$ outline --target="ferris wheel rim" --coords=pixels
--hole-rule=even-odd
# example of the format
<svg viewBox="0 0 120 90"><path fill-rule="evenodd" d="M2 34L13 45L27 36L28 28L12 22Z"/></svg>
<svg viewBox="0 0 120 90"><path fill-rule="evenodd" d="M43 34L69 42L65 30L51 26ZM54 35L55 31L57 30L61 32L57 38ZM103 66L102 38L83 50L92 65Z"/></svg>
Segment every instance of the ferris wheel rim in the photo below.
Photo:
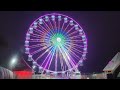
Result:
<svg viewBox="0 0 120 90"><path fill-rule="evenodd" d="M39 19L45 17L45 16L54 15L60 15L68 18L72 20L78 25L79 25L79 26L82 30L82 31L86 38L86 35L81 26L82 25L80 25L72 18L68 16L62 14L56 13L52 13L50 14L46 14L42 16L41 16L35 20L34 21L30 26L29 29L31 26L32 28L32 26L34 23L35 22ZM75 65L76 68L79 64L78 65L79 62ZM57 72L55 71L49 70L49 71L53 72ZM29 31L29 30L28 28L27 34ZM63 72L61 71L56 71L59 72ZM86 53L87 53L86 51L85 55L86 57ZM75 69L73 68L75 67L71 68L71 69ZM66 70L66 71L70 71L68 70L70 69ZM86 40L87 42L87 37ZM47 70L49 69L44 69ZM82 60L84 60L83 58ZM87 45L87 44L86 43L86 45ZM79 61L80 61L80 60L79 59ZM40 66L40 65L39 64L39 66Z"/></svg>

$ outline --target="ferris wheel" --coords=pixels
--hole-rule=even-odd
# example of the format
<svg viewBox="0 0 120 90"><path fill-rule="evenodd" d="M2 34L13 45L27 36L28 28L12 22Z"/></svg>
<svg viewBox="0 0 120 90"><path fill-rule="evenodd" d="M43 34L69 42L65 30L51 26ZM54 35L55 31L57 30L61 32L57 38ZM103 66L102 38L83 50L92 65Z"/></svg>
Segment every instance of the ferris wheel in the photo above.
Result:
<svg viewBox="0 0 120 90"><path fill-rule="evenodd" d="M53 14L47 14L40 17L33 22L30 26L26 34L25 47L25 52L28 56L28 61L32 61L33 63L32 69L33 67L33 69L37 66L41 72L42 71L52 73L64 73L68 71L75 70L79 65L83 63L83 62L86 58L87 48L87 39L85 34L82 28L76 21L69 17L65 15L56 13L51 13Z"/></svg>

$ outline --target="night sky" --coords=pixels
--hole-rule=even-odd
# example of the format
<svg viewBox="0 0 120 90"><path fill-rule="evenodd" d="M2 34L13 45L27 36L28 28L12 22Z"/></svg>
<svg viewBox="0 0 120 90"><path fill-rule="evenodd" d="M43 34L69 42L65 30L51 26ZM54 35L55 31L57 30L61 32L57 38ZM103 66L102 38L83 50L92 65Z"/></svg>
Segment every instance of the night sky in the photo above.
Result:
<svg viewBox="0 0 120 90"><path fill-rule="evenodd" d="M101 72L108 62L114 57L116 53L120 51L120 12L114 11L0 11L0 66L7 67L8 69L8 64L10 61L11 57L15 54L20 52L23 51L24 47L25 36L27 31L27 30L32 22L40 16L45 14L50 13L56 12L67 15L73 18L74 19L81 25L85 32L88 40L88 52L86 61L84 62L84 66L81 68L83 72Z"/></svg>

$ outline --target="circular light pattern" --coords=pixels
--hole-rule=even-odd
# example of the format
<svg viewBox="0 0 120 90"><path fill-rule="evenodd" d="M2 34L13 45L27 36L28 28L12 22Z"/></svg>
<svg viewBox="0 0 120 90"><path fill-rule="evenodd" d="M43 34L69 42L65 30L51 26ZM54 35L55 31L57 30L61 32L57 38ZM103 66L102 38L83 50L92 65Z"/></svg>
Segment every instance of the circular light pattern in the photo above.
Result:
<svg viewBox="0 0 120 90"><path fill-rule="evenodd" d="M61 38L57 37L57 42L61 42Z"/></svg>
<svg viewBox="0 0 120 90"><path fill-rule="evenodd" d="M38 66L40 71L42 70L48 73L49 72L53 72L54 74L58 73L62 73L68 71L68 70L70 71L76 69L78 66L80 64L85 60L87 51L87 41L86 36L82 28L76 21L69 17L65 15L56 13L51 13L53 14L47 14L40 17L33 22L30 26L27 33L26 32L25 49L25 53L28 54L28 61L33 61L33 69L37 66Z"/></svg>

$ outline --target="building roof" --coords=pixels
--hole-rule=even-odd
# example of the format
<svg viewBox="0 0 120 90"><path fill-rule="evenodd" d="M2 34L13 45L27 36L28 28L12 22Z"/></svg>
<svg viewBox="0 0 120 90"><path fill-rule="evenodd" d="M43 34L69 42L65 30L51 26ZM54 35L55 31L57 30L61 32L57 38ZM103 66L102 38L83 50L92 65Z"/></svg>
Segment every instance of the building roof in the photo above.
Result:
<svg viewBox="0 0 120 90"><path fill-rule="evenodd" d="M0 68L0 79L14 79L15 77L14 73L11 71L5 68L1 67Z"/></svg>
<svg viewBox="0 0 120 90"><path fill-rule="evenodd" d="M120 64L120 52L118 52L113 58L106 66L103 70L104 71L110 71L114 72L116 69Z"/></svg>

